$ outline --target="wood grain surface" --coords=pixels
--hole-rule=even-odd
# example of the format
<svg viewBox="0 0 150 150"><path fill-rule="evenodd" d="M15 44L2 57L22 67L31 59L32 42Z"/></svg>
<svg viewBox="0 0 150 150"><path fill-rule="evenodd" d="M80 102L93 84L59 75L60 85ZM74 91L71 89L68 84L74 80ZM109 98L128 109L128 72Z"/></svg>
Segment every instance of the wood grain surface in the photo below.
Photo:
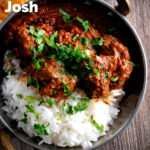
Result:
<svg viewBox="0 0 150 150"><path fill-rule="evenodd" d="M149 69L148 74L148 80L147 89L144 100L137 115L136 116L129 126L124 130L122 134L109 143L98 149L99 150L150 150L150 82ZM127 17L127 18L133 26L137 32L142 42L145 49L145 54L146 52L148 67L150 63L150 0L130 0L131 2L131 12ZM20 141L15 137L11 137L13 138L13 144L16 149L17 150L36 150ZM111 5L116 6L117 4L115 0L107 0L105 1L111 4ZM2 149L1 145L0 149Z"/></svg>

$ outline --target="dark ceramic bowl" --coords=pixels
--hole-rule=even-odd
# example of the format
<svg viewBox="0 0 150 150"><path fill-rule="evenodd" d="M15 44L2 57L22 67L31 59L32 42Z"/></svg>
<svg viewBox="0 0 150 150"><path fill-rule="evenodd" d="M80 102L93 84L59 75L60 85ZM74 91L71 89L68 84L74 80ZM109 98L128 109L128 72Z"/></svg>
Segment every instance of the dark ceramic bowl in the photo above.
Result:
<svg viewBox="0 0 150 150"><path fill-rule="evenodd" d="M122 132L128 125L134 117L139 108L140 105L143 99L146 87L147 77L147 69L146 58L145 56L143 47L137 34L131 25L124 16L115 9L105 2L104 1L96 0L82 0L78 1L70 0L71 3L78 3L84 7L89 7L95 9L104 16L107 20L111 21L114 25L119 23L117 30L121 36L119 37L128 47L130 51L132 61L139 64L139 67L135 67L132 74L130 79L125 89L126 94L125 96L120 103L120 112L118 118L119 119L116 119L114 124L109 131L106 136L100 138L97 142L93 143L93 146L89 149L95 149L107 143ZM51 149L60 150L66 149L67 148L61 148L53 145L41 144L43 145L38 145L39 139L35 138L29 138L26 134L21 131L17 129L16 124L14 121L10 120L2 110L0 110L0 119L3 124L15 135L21 140L26 143L38 149L45 150ZM1 24L0 29L0 35L1 47L0 45L1 51L0 60L2 60L3 52L4 52L3 33L4 28L8 26L6 25L13 20L18 14L19 13L13 13ZM44 5L49 4L53 1L56 2L60 2L64 4L65 4L66 0L58 1L60 0L34 0L35 3L46 4ZM119 10L124 14L128 13L129 9L128 5L124 5L125 1L122 0L118 9ZM67 149L74 150L78 150L83 149L80 147L70 148L68 147ZM0 104L0 108L4 105L3 101L1 99ZM3 76L2 74L1 78L1 80ZM2 68L2 64L1 62L1 66ZM117 1L120 2L120 0Z"/></svg>

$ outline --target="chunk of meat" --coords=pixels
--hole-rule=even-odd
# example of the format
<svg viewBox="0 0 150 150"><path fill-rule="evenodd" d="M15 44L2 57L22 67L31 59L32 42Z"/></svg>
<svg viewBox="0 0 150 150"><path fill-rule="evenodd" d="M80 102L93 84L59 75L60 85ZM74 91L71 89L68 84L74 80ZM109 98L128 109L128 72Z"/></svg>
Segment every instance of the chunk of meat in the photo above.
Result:
<svg viewBox="0 0 150 150"><path fill-rule="evenodd" d="M77 82L77 79L74 79L72 76L64 74L64 71L61 70L64 70L64 63L58 64L57 59L53 58L54 59L44 60L46 61L40 64L41 65L40 69L34 69L34 65L33 63L27 68L27 72L30 73L31 73L31 77L32 79L36 79L42 82L46 82L47 84L41 87L40 91L42 94L52 96L56 94L61 91L61 92L64 96L66 94L67 96L67 92L71 92L75 87Z"/></svg>
<svg viewBox="0 0 150 150"><path fill-rule="evenodd" d="M84 86L83 88L86 89L86 90L91 96L96 98L102 96L106 97L108 95L109 91L109 89L110 79L112 75L112 71L116 70L117 64L117 58L114 56L100 56L93 59L92 58L93 62L92 69L100 73L92 73L89 75L83 80Z"/></svg>
<svg viewBox="0 0 150 150"><path fill-rule="evenodd" d="M24 56L22 57L31 56L33 55L33 51L31 51L31 47L32 49L36 49L38 45L36 41L36 40L35 36L29 33L29 27L26 25L22 26L18 26L16 29L15 34L16 38L15 38L19 47L16 52L18 53L18 56ZM41 29L45 31L43 38L43 40L47 37L48 37L54 32L53 28L45 24L40 25L42 26L35 26L35 29Z"/></svg>
<svg viewBox="0 0 150 150"><path fill-rule="evenodd" d="M105 55L112 56L116 56L117 58L117 67L115 71L113 71L112 76L114 78L118 78L118 80L114 82L115 81L111 81L110 85L110 89L118 89L123 87L124 83L128 80L133 69L132 65L128 63L130 61L130 57L128 48L123 45L123 44L119 42L120 41L112 36L104 35L103 40L104 38L104 43L102 47L102 54Z"/></svg>

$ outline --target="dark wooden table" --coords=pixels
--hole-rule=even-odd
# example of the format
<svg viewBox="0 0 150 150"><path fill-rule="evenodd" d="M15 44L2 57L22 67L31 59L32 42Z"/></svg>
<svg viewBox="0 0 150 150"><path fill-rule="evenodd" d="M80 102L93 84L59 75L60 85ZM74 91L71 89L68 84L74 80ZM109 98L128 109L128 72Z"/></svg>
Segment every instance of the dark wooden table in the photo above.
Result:
<svg viewBox="0 0 150 150"><path fill-rule="evenodd" d="M150 150L150 78L148 74L148 80L147 89L144 100L142 104L138 113L132 122L124 132L112 141L109 143L100 148L99 150ZM132 9L131 13L127 16L127 18L131 23L136 30L140 37L144 47L147 58L148 65L149 67L150 59L150 0L130 0L131 2ZM13 141L14 145L17 150L34 150L33 148L23 143L14 137L13 136ZM117 5L116 1L114 0L106 0L106 2L107 2L114 6ZM149 75L149 70L148 73Z"/></svg>

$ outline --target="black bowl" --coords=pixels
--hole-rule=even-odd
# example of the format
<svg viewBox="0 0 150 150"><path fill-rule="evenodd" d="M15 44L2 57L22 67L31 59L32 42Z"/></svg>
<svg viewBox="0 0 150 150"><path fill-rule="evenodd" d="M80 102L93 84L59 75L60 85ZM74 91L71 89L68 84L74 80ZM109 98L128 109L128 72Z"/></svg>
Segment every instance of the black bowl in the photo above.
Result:
<svg viewBox="0 0 150 150"><path fill-rule="evenodd" d="M129 48L131 56L131 60L134 62L139 64L139 67L135 67L132 74L130 79L125 89L126 95L122 100L120 103L120 112L118 118L119 119L116 119L114 124L109 131L106 136L102 137L96 142L93 145L90 149L95 149L107 143L122 132L128 125L134 117L139 108L140 105L143 99L146 87L147 79L147 66L146 59L143 47L141 42L137 34L131 25L124 16L117 11L115 9L105 2L98 0L82 0L80 1L70 0L71 3L78 3L84 7L88 7L91 9L99 11L100 14L106 19L110 22L113 24L111 25L119 24L117 30L117 32L119 32L118 38L120 38L123 43ZM8 118L6 114L1 109L0 111L0 119L3 124L15 135L21 140L26 143L38 149L46 150L50 149L61 150L59 149L65 150L66 148L61 148L53 145L41 144L43 145L38 145L39 139L37 138L29 138L26 134L16 128L16 123ZM8 23L10 23L14 18L15 17L19 15L19 13L12 13L0 26L0 30L1 52L0 59L1 61L5 50L5 47L3 42L4 32L3 32L5 28L7 28ZM67 0L59 1L61 0L32 0L36 3L38 3L41 5L49 4L53 2L57 3L62 3L66 4ZM69 147L66 149L74 150L78 150L83 148L80 147L70 148ZM2 99L1 97L0 106L1 108L4 104L4 103ZM1 81L3 77L3 73L1 76ZM2 61L1 63L1 69L2 67ZM99 16L94 16L97 17Z"/></svg>

